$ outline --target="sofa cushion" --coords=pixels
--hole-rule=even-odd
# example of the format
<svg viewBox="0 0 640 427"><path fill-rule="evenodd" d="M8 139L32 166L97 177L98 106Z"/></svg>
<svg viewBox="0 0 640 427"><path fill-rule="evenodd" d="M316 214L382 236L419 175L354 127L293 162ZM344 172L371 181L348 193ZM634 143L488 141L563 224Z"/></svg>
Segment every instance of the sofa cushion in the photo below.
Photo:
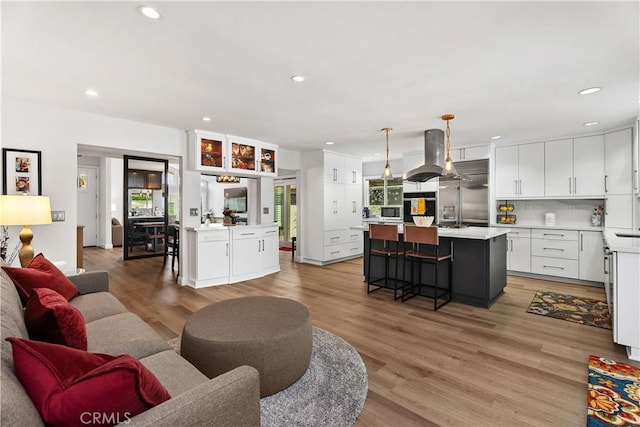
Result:
<svg viewBox="0 0 640 427"><path fill-rule="evenodd" d="M2 266L2 269L6 271L13 281L16 286L21 297L22 302L25 304L35 288L49 288L55 290L69 301L78 294L78 290L61 271L41 254L37 254L26 268Z"/></svg>
<svg viewBox="0 0 640 427"><path fill-rule="evenodd" d="M166 350L141 359L140 362L155 375L158 379L167 389L172 396L177 396L210 380L195 367L173 350Z"/></svg>
<svg viewBox="0 0 640 427"><path fill-rule="evenodd" d="M125 422L133 416L170 399L170 395L154 375L138 361L128 355L114 356L91 353L59 345L13 338L9 338L13 348L14 364L17 375L47 425L52 426L82 426L95 421L92 414L99 414L99 421L109 425Z"/></svg>
<svg viewBox="0 0 640 427"><path fill-rule="evenodd" d="M169 345L146 323L134 314L128 312L110 316L90 322L86 324L89 351L109 354L113 355L128 354L138 359L163 351L170 349Z"/></svg>
<svg viewBox="0 0 640 427"><path fill-rule="evenodd" d="M87 350L87 338L84 318L78 309L73 306L63 297L52 289L42 288L36 288L27 302L25 310L25 323L31 339L56 344L64 345L82 350Z"/></svg>
<svg viewBox="0 0 640 427"><path fill-rule="evenodd" d="M73 298L69 303L78 309L82 314L86 323L92 322L99 319L113 315L127 312L127 310L123 304L109 292L97 292L84 295L79 295Z"/></svg>

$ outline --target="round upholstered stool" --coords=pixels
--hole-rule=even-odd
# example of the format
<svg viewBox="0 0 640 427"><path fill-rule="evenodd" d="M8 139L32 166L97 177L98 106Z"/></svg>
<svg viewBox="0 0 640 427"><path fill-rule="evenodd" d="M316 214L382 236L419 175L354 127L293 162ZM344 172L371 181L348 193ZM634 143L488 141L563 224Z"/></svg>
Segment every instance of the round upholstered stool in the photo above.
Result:
<svg viewBox="0 0 640 427"><path fill-rule="evenodd" d="M212 304L192 314L184 326L181 344L181 354L208 377L212 378L242 365L252 366L259 371L261 397L269 396L288 387L299 379L308 368L312 350L312 327L309 313L305 306L293 300L282 298L262 296L254 296L228 300Z"/></svg>

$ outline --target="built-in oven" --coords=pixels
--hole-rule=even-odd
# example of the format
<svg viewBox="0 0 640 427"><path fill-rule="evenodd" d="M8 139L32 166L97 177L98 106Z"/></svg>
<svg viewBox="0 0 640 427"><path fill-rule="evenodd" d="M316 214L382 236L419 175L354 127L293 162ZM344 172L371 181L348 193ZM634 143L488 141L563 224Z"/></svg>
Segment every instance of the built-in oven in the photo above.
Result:
<svg viewBox="0 0 640 427"><path fill-rule="evenodd" d="M425 205L425 213L417 213L414 215L423 216L433 216L435 220L437 209L437 203L436 192L407 192L403 194L403 221L406 222L413 223L413 218L411 206L412 206L412 202L415 204L414 200L420 199L424 199Z"/></svg>

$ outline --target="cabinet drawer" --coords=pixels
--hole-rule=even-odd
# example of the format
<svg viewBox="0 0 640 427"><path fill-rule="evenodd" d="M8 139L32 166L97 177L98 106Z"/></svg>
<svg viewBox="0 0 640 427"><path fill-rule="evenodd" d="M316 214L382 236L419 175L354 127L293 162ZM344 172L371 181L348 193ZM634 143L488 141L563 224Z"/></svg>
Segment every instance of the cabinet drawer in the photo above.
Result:
<svg viewBox="0 0 640 427"><path fill-rule="evenodd" d="M324 246L341 244L347 242L347 234L345 230L336 230L332 231L324 231Z"/></svg>
<svg viewBox="0 0 640 427"><path fill-rule="evenodd" d="M513 238L530 238L531 236L531 229L522 229L519 228L515 229L511 229L511 230L507 235L508 237Z"/></svg>
<svg viewBox="0 0 640 427"><path fill-rule="evenodd" d="M355 256L362 255L363 251L363 241L357 242L351 242L338 245L325 246L324 251L324 260L326 261Z"/></svg>
<svg viewBox="0 0 640 427"><path fill-rule="evenodd" d="M263 235L262 230L256 229L232 229L232 236L233 240L255 239L260 237Z"/></svg>
<svg viewBox="0 0 640 427"><path fill-rule="evenodd" d="M566 240L577 241L579 233L578 231L570 230L565 230L557 229L559 230L539 229L531 229L531 237L537 239L543 239Z"/></svg>
<svg viewBox="0 0 640 427"><path fill-rule="evenodd" d="M553 258L568 259L577 260L579 255L578 245L578 241L551 240L549 239L532 239L531 241L532 255Z"/></svg>
<svg viewBox="0 0 640 427"><path fill-rule="evenodd" d="M345 234L346 234L346 241L351 242L362 242L363 238L363 232L359 230L347 230Z"/></svg>
<svg viewBox="0 0 640 427"><path fill-rule="evenodd" d="M546 257L532 256L532 266L531 273L548 275L571 278L578 278L579 268L578 261L576 260L562 259Z"/></svg>
<svg viewBox="0 0 640 427"><path fill-rule="evenodd" d="M227 230L218 230L214 231L197 232L197 242L218 241L227 241L229 238L229 234Z"/></svg>

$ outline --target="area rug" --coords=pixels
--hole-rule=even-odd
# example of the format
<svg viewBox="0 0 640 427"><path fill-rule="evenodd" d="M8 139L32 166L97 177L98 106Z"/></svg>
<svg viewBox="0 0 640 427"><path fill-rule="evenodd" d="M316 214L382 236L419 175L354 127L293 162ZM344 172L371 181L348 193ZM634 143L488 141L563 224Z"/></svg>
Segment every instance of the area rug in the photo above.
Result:
<svg viewBox="0 0 640 427"><path fill-rule="evenodd" d="M608 329L611 329L611 319L607 303L593 299L576 297L569 295L564 295L546 291L537 291L531 303L527 309L527 313L532 313L564 320L576 323Z"/></svg>
<svg viewBox="0 0 640 427"><path fill-rule="evenodd" d="M271 396L263 398L260 402L262 427L305 426L313 427L320 426L337 427L352 426L362 410L367 395L368 385L366 368L359 354L354 348L341 338L320 328L313 327L313 348L309 368L299 380L288 388ZM180 336L169 341L170 345L179 352Z"/></svg>
<svg viewBox="0 0 640 427"><path fill-rule="evenodd" d="M293 251L291 247L286 247L282 246L284 247L279 247L279 250L289 252Z"/></svg>
<svg viewBox="0 0 640 427"><path fill-rule="evenodd" d="M589 361L587 412L587 427L612 426L635 426L640 425L640 368L629 364L617 362L613 360L591 355Z"/></svg>

